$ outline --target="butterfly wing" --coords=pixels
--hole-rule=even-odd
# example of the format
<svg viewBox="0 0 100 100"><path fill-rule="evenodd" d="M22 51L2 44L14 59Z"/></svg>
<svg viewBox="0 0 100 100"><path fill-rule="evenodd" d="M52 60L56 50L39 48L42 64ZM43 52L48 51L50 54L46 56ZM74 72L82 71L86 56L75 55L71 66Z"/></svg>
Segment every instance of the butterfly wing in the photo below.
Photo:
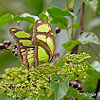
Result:
<svg viewBox="0 0 100 100"><path fill-rule="evenodd" d="M32 43L31 42L32 36L28 33L20 29L16 28L10 28L10 30L9 30L11 35L16 42L18 49L18 55L21 61L23 62L23 55L24 55L27 48L30 48Z"/></svg>
<svg viewBox="0 0 100 100"><path fill-rule="evenodd" d="M33 38L34 36L33 41L40 41L38 42L44 44L41 42L45 42L46 46L47 44L46 49L48 48L49 52L49 53L53 55L55 52L55 44L54 35L51 27L49 23L41 19L39 21L38 19L34 25L33 30Z"/></svg>

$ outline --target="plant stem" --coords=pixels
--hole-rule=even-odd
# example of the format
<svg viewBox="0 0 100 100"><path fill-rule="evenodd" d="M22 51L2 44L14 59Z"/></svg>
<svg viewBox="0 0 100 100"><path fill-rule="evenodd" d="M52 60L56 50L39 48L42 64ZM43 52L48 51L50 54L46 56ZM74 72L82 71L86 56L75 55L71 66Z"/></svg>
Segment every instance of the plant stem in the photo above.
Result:
<svg viewBox="0 0 100 100"><path fill-rule="evenodd" d="M71 40L73 40L73 17L71 17Z"/></svg>
<svg viewBox="0 0 100 100"><path fill-rule="evenodd" d="M66 0L66 8L68 11L68 0Z"/></svg>
<svg viewBox="0 0 100 100"><path fill-rule="evenodd" d="M45 97L47 98L47 94L46 89L42 89L44 90Z"/></svg>
<svg viewBox="0 0 100 100"><path fill-rule="evenodd" d="M100 60L100 56L96 50L92 45L91 43L90 46L95 53L99 58Z"/></svg>
<svg viewBox="0 0 100 100"><path fill-rule="evenodd" d="M68 42L70 40L69 33L69 29L67 27L67 34Z"/></svg>

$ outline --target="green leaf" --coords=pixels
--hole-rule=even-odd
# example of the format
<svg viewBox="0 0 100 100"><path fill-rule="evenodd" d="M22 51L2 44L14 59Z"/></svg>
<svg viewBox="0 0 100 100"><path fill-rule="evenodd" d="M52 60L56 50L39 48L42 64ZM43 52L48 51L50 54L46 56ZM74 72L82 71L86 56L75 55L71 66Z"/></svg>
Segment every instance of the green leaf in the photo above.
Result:
<svg viewBox="0 0 100 100"><path fill-rule="evenodd" d="M59 76L61 75L55 74L54 73L53 78L55 78L57 80L62 80L60 81L64 80Z"/></svg>
<svg viewBox="0 0 100 100"><path fill-rule="evenodd" d="M79 39L79 40L83 45L86 44L91 43L100 44L99 40L96 34L95 34L91 32L86 32L82 33L82 34Z"/></svg>
<svg viewBox="0 0 100 100"><path fill-rule="evenodd" d="M26 98L23 100L36 100L36 98Z"/></svg>
<svg viewBox="0 0 100 100"><path fill-rule="evenodd" d="M96 71L100 72L100 63L98 61L94 61L91 65L91 67L95 69Z"/></svg>
<svg viewBox="0 0 100 100"><path fill-rule="evenodd" d="M69 11L71 9L73 9L75 1L76 0L72 0L68 7Z"/></svg>
<svg viewBox="0 0 100 100"><path fill-rule="evenodd" d="M65 63L65 61L61 60L56 64L56 67L63 67L63 66Z"/></svg>
<svg viewBox="0 0 100 100"><path fill-rule="evenodd" d="M73 41L70 41L63 44L62 46L68 50L71 50L77 45L81 43L77 40Z"/></svg>
<svg viewBox="0 0 100 100"><path fill-rule="evenodd" d="M40 15L39 13L39 18L44 20L48 22L48 18L45 14L41 13Z"/></svg>
<svg viewBox="0 0 100 100"><path fill-rule="evenodd" d="M95 61L89 66L92 67L87 70L87 74L94 77L98 79L100 79L100 63L97 61Z"/></svg>
<svg viewBox="0 0 100 100"><path fill-rule="evenodd" d="M90 100L90 98L92 98L92 100L96 100L95 99L91 97L87 96L89 94L85 95L84 94L82 95L77 93L77 90L71 87L69 87L68 94L74 97L79 100Z"/></svg>
<svg viewBox="0 0 100 100"><path fill-rule="evenodd" d="M98 0L97 9L96 8L96 13L100 15L100 0Z"/></svg>
<svg viewBox="0 0 100 100"><path fill-rule="evenodd" d="M68 90L69 86L69 76L67 76L64 81L60 82L62 83L57 83L53 81L51 81L50 86L52 91L54 92L55 96L55 100L59 100L65 96Z"/></svg>
<svg viewBox="0 0 100 100"><path fill-rule="evenodd" d="M59 17L53 18L50 22L50 23L58 25L60 28L65 29L67 28L68 24L68 19L62 16L63 17Z"/></svg>
<svg viewBox="0 0 100 100"><path fill-rule="evenodd" d="M51 7L47 9L47 11L52 18L63 16L70 16L75 17L76 20L76 15L73 13L67 10L62 10L58 8L54 7Z"/></svg>
<svg viewBox="0 0 100 100"><path fill-rule="evenodd" d="M100 79L100 72L99 72L92 68L91 68L87 70L87 74L96 78L96 79Z"/></svg>
<svg viewBox="0 0 100 100"><path fill-rule="evenodd" d="M0 17L0 28L10 21L12 20L12 15L9 13L6 14Z"/></svg>
<svg viewBox="0 0 100 100"><path fill-rule="evenodd" d="M18 21L26 21L30 23L34 23L33 24L35 23L35 19L32 17L26 16L26 17L14 16L13 22L14 24Z"/></svg>
<svg viewBox="0 0 100 100"><path fill-rule="evenodd" d="M97 5L97 4L99 0L89 0L91 1L85 0L80 0L82 1L87 5L94 11L96 11Z"/></svg>
<svg viewBox="0 0 100 100"><path fill-rule="evenodd" d="M73 26L73 28L79 28L79 23L74 23Z"/></svg>

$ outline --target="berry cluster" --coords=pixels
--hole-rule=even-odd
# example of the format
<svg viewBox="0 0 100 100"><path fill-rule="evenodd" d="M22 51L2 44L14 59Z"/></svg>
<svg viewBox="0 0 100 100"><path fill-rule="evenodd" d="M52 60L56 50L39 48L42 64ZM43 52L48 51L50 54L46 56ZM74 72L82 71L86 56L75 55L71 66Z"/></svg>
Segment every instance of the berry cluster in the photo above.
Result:
<svg viewBox="0 0 100 100"><path fill-rule="evenodd" d="M13 54L15 54L15 56L18 56L17 47L16 43L15 45L14 43L14 49L12 51Z"/></svg>
<svg viewBox="0 0 100 100"><path fill-rule="evenodd" d="M0 43L0 48L1 50L4 49L11 44L11 41L10 40L6 40L2 43Z"/></svg>
<svg viewBox="0 0 100 100"><path fill-rule="evenodd" d="M49 65L43 64L36 68L30 69L29 70L23 65L20 67L7 68L5 71L5 74L2 74L1 77L0 88L4 90L4 92L7 91L7 95L14 98L21 98L19 97L25 98L32 97L36 97L40 94L41 90L42 89L46 89L48 92L50 88L50 83L53 79L54 82L55 80L57 84L58 83L61 82L54 77L52 76L55 74L57 74L64 80L66 76L70 74L72 78L75 77L77 77L81 79L84 79L84 76L87 76L86 71L86 70L88 67L87 63L85 63L86 59L90 58L88 57L90 56L85 53L83 53L79 54L65 55L65 57L55 65L55 63L53 63ZM79 83L79 79L75 79L75 81L70 82L69 85L74 88L78 88L76 89L81 91L79 92L84 92L83 88ZM67 62L68 60L69 62L69 63ZM81 58L81 62L80 60ZM74 65L73 63L74 61ZM53 66L55 67L52 67ZM14 84L11 84L12 83Z"/></svg>
<svg viewBox="0 0 100 100"><path fill-rule="evenodd" d="M84 90L82 86L83 85L77 84L79 83L79 79L77 78L76 77L75 81L73 81L69 82L69 86L70 86L77 89L78 90L82 93L84 92Z"/></svg>
<svg viewBox="0 0 100 100"><path fill-rule="evenodd" d="M12 50L12 53L16 55L14 56L18 56L17 47L16 43L13 47L14 49L10 48L13 46L9 46L11 45L11 41L10 40L6 40L2 43L0 43L0 50L6 49L7 50Z"/></svg>

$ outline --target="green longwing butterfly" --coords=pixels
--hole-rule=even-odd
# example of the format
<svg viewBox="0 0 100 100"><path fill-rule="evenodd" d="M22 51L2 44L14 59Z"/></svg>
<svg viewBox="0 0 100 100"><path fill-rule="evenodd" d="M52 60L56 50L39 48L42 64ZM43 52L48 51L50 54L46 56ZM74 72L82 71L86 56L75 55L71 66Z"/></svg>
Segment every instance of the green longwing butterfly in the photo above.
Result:
<svg viewBox="0 0 100 100"><path fill-rule="evenodd" d="M49 24L45 21L41 19L36 21L33 27L33 36L30 34L20 29L14 28L10 28L10 31L9 29L11 36L15 39L18 49L18 55L20 59L27 67L27 68L36 67L40 64L43 63L49 62L49 63L53 61L59 54L60 53L55 54L55 44L54 35L52 30L50 24Z"/></svg>

